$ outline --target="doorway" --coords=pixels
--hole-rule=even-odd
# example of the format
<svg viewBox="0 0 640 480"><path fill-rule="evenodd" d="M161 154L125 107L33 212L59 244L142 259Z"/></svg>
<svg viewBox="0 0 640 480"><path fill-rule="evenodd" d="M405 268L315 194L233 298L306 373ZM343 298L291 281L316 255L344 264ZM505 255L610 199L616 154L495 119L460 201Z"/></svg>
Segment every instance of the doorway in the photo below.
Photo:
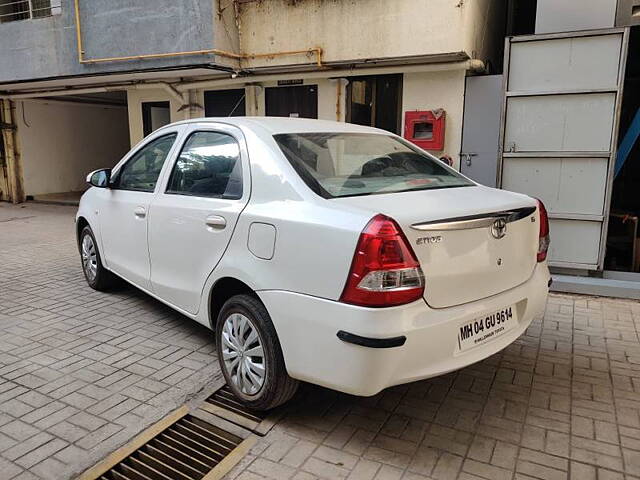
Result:
<svg viewBox="0 0 640 480"><path fill-rule="evenodd" d="M141 106L142 110L143 128L143 133L145 137L147 136L156 130L170 123L171 123L170 112L170 102L166 101L159 102L142 102Z"/></svg>
<svg viewBox="0 0 640 480"><path fill-rule="evenodd" d="M270 87L265 89L266 116L270 116L318 119L318 90L317 85L298 85L296 86L290 86Z"/></svg>
<svg viewBox="0 0 640 480"><path fill-rule="evenodd" d="M4 140L2 130L0 130L0 201L9 201L8 183L7 168L7 164L4 144Z"/></svg>
<svg viewBox="0 0 640 480"><path fill-rule="evenodd" d="M17 101L15 118L17 139L19 145L24 191L27 199L51 203L77 204L81 195L87 188L86 175L96 169L113 167L130 148L127 92L107 92L101 93Z"/></svg>
<svg viewBox="0 0 640 480"><path fill-rule="evenodd" d="M396 134L400 134L401 122L402 74L350 77L347 89L347 103L346 122L380 128Z"/></svg>
<svg viewBox="0 0 640 480"><path fill-rule="evenodd" d="M205 117L221 117L246 116L246 103L245 88L237 89L217 90L204 92Z"/></svg>
<svg viewBox="0 0 640 480"><path fill-rule="evenodd" d="M640 27L631 27L618 135L618 147L616 157L606 244L605 270L640 273L640 197L638 193L640 186L640 51Z"/></svg>

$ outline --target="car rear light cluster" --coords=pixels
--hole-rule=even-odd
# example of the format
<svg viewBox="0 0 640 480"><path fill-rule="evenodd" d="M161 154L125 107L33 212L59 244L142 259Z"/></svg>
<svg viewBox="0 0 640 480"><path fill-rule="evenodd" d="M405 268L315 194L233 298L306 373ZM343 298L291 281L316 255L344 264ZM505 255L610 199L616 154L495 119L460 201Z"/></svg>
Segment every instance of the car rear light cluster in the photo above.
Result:
<svg viewBox="0 0 640 480"><path fill-rule="evenodd" d="M539 243L537 257L537 262L543 262L547 257L547 253L550 242L549 228L549 224L548 215L545 207L542 201L537 200L538 204L540 229L539 232Z"/></svg>
<svg viewBox="0 0 640 480"><path fill-rule="evenodd" d="M424 276L419 263L400 227L394 220L386 216L380 214L371 219L361 234L356 249L347 281L341 297L341 302L370 307L387 307L409 303L422 298L424 291Z"/></svg>

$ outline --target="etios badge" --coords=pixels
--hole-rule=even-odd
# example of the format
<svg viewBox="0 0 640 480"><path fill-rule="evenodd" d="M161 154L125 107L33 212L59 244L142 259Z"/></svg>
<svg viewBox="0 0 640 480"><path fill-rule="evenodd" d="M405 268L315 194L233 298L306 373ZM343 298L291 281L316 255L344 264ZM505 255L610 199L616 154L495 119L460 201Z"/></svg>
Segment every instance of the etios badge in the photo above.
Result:
<svg viewBox="0 0 640 480"><path fill-rule="evenodd" d="M500 218L495 220L490 228L491 233L494 238L499 239L503 238L506 234L507 227L507 223L504 218Z"/></svg>

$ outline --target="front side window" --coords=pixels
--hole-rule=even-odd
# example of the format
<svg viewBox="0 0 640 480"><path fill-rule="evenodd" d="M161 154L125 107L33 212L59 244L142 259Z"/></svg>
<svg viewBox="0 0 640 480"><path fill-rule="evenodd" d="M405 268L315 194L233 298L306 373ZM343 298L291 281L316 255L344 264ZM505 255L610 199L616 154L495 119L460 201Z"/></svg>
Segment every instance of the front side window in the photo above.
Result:
<svg viewBox="0 0 640 480"><path fill-rule="evenodd" d="M239 144L233 136L223 133L208 131L199 131L192 134L185 143L173 169L166 193L208 197L239 199L242 195L242 177Z"/></svg>
<svg viewBox="0 0 640 480"><path fill-rule="evenodd" d="M117 174L114 183L114 188L125 190L130 190L148 192L153 192L164 163L177 136L176 132L158 138L152 141L134 154L120 170Z"/></svg>
<svg viewBox="0 0 640 480"><path fill-rule="evenodd" d="M434 157L419 151L394 137L377 134L343 133L322 133L277 134L274 138L285 156L308 186L317 193L326 198L366 195L429 189L469 186L474 184L444 165Z"/></svg>

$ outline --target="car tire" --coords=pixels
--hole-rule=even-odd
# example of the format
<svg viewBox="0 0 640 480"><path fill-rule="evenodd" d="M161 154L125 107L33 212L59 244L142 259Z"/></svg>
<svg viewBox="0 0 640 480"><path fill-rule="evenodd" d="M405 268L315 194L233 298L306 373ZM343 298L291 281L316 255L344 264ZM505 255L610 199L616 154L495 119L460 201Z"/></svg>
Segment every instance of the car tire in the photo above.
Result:
<svg viewBox="0 0 640 480"><path fill-rule="evenodd" d="M231 297L223 306L218 316L216 327L216 348L222 371L228 385L234 394L246 407L257 410L267 410L287 402L296 392L299 382L288 375L276 332L268 312L263 304L255 296L243 294ZM261 353L263 357L250 355L250 353ZM264 373L260 381L261 366ZM237 363L233 363L237 357Z"/></svg>
<svg viewBox="0 0 640 480"><path fill-rule="evenodd" d="M95 237L90 227L86 225L81 232L79 239L79 246L83 272L88 285L92 288L98 291L104 291L110 289L117 281L117 277L105 268L102 263L101 257Z"/></svg>

